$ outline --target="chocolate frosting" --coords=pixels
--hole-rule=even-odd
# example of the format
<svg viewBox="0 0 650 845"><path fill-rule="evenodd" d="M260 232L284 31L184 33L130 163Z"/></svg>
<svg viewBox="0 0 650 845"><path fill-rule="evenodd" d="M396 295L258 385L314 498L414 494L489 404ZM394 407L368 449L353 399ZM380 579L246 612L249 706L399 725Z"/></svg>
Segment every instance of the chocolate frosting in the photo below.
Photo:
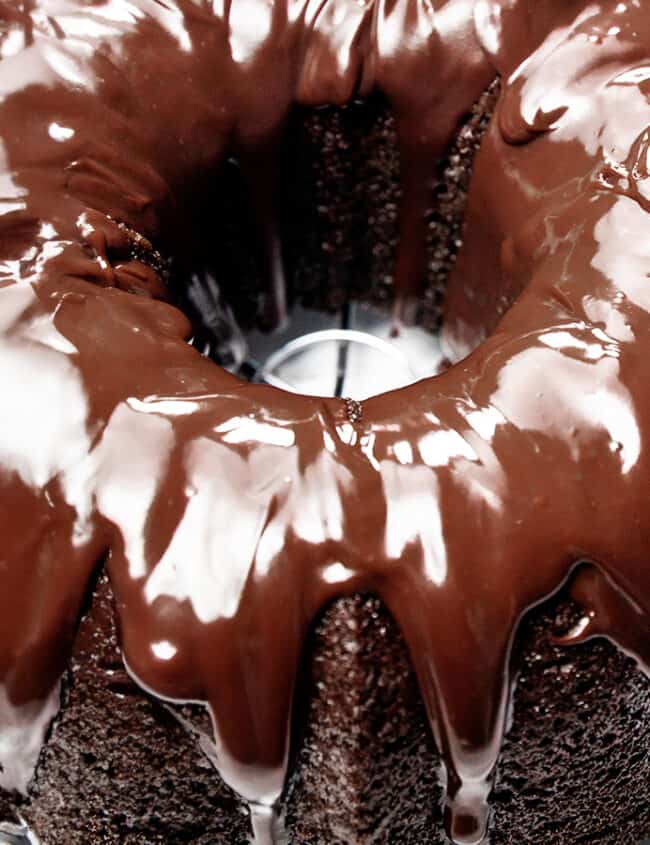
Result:
<svg viewBox="0 0 650 845"><path fill-rule="evenodd" d="M605 635L650 672L650 568L647 562L650 410L645 355L650 329L650 17L640 1L590 3L585 0L374 0L187 2L58 0L54 3L3 5L0 74L1 179L0 298L0 523L3 540L0 561L0 786L25 789L45 730L91 575L105 558L116 596L126 665L142 687L163 698L207 702L214 720L217 764L222 777L253 806L273 807L285 783L293 691L304 638L325 603L346 592L367 591L381 596L403 630L447 774L447 828L454 843L480 843L486 835L489 790L508 716L510 648L522 615L570 581L585 618L562 642ZM242 383L188 346L190 322L171 302L155 248L192 266L191 206L225 155L235 150L245 169L267 256L270 298L276 323L285 319L283 265L274 212L283 126L293 104L343 103L378 88L388 96L398 120L403 179L400 245L395 276L402 316L417 297L424 257L424 218L436 163L464 112L498 73L503 93L475 166L464 245L450 285L444 339L456 364L441 375L358 405Z"/></svg>

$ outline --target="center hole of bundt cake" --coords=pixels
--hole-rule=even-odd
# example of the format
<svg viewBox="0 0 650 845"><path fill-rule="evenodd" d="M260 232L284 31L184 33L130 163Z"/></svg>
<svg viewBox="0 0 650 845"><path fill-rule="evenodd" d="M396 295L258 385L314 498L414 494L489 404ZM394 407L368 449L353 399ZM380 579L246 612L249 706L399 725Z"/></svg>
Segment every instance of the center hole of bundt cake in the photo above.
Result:
<svg viewBox="0 0 650 845"><path fill-rule="evenodd" d="M393 331L390 313L362 302L350 302L334 313L295 308L286 329L271 335L256 331L247 336L247 357L241 369L242 374L257 382L262 382L291 391L315 395L349 396L355 399L364 399L386 390L399 388L436 372L441 360L440 347L436 336L417 326L401 327L397 334Z"/></svg>
<svg viewBox="0 0 650 845"><path fill-rule="evenodd" d="M480 105L470 114L444 157L436 163L426 224L426 268L420 281L417 307L408 324L396 323L394 273L403 200L400 185L400 161L395 120L385 99L379 95L341 107L296 110L280 142L240 156L235 149L221 171L208 217L222 247L218 259L194 276L188 290L188 305L203 326L195 341L201 350L241 377L299 393L346 396L359 400L438 373L443 360L438 339L445 283L459 247L472 159L487 121L485 108ZM282 307L288 319L277 318Z"/></svg>

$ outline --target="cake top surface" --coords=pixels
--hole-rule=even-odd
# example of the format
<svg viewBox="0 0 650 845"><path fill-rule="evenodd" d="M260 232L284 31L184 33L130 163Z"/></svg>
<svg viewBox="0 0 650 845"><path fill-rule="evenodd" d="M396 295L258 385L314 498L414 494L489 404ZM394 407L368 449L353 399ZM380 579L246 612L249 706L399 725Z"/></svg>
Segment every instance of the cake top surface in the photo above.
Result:
<svg viewBox="0 0 650 845"><path fill-rule="evenodd" d="M114 0L107 3L47 2L3 9L0 73L2 158L0 265L0 366L4 406L0 422L0 764L0 787L25 789L55 703L53 699L92 573L104 558L115 591L126 665L143 688L165 698L208 702L214 720L216 763L224 779L253 805L274 805L285 782L293 690L305 636L322 608L337 595L361 590L379 595L403 629L448 778L448 830L455 843L479 843L485 837L490 784L507 721L510 648L521 617L568 581L585 614L565 643L606 635L647 670L650 659L650 568L647 563L650 406L645 369L649 319L650 18L645 3L519 0L259 3L237 0L225 5ZM190 257L192 238L183 214L225 154L234 149L249 169L254 200L264 208L274 194L273 163L292 104L341 103L380 87L394 108L402 154L403 206L396 283L404 310L416 296L422 258L422 227L434 165L467 109L496 74L504 89L475 167L466 239L450 289L447 343L461 361L441 375L355 406L335 399L316 399L240 382L188 346L189 322L173 305L147 243ZM484 341L499 296L517 300ZM270 273L281 318L281 277Z"/></svg>

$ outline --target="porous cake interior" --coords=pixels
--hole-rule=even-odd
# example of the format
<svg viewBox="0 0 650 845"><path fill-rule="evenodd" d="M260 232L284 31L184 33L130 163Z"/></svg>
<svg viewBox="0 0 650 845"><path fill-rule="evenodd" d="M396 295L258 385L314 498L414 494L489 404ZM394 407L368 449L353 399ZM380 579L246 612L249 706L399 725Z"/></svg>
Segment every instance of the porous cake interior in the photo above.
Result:
<svg viewBox="0 0 650 845"><path fill-rule="evenodd" d="M283 141L277 205L260 211L251 200L250 177L235 156L226 159L206 202L196 209L192 224L205 248L199 273L180 273L177 296L197 327L196 343L222 364L237 370L243 336L252 329L271 331L276 327L269 313L269 277L273 273L264 240L264 225L273 225L277 258L283 264L289 319L296 308L338 317L346 304L361 303L390 315L395 303L394 271L401 205L400 164L395 119L384 97L379 95L341 107L330 106L317 109L295 108ZM464 212L473 159L495 103L499 86L496 81L465 118L446 155L439 162L431 187L431 207L427 216L427 264L413 321L435 334L440 327L446 281L460 247Z"/></svg>

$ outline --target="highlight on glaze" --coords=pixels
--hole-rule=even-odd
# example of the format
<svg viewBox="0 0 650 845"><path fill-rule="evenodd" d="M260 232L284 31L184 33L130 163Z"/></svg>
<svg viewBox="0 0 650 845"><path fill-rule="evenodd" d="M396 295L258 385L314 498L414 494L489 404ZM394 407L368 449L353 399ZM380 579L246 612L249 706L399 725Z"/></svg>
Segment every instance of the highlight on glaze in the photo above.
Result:
<svg viewBox="0 0 650 845"><path fill-rule="evenodd" d="M357 590L379 594L403 630L446 770L448 835L458 845L482 842L486 834L489 789L504 732L509 693L508 654L521 617L575 576L571 589L586 613L566 643L606 635L648 671L650 660L650 569L645 558L650 526L644 495L650 473L646 338L650 324L650 134L650 17L640 1L599 3L480 0L296 3L204 5L115 0L90 6L67 0L52 8L6 9L1 41L0 360L3 406L0 422L0 759L3 787L26 790L57 696L83 598L96 563L105 557L116 597L126 666L144 689L164 698L207 702L214 721L216 764L223 779L252 805L258 841L272 836L272 812L285 783L293 689L302 646L312 621L331 598ZM424 253L424 220L435 163L467 108L498 73L503 91L473 172L464 247L450 282L444 338L455 365L439 376L367 401L351 415L349 402L298 396L240 382L189 347L190 323L171 303L159 270L133 248L133 235L187 258L193 246L182 212L200 191L201 179L232 149L242 158L267 250L270 307L278 324L285 318L284 281L273 197L283 127L292 104L341 103L378 87L388 95L398 120L404 185L395 282L402 315L417 295Z"/></svg>

